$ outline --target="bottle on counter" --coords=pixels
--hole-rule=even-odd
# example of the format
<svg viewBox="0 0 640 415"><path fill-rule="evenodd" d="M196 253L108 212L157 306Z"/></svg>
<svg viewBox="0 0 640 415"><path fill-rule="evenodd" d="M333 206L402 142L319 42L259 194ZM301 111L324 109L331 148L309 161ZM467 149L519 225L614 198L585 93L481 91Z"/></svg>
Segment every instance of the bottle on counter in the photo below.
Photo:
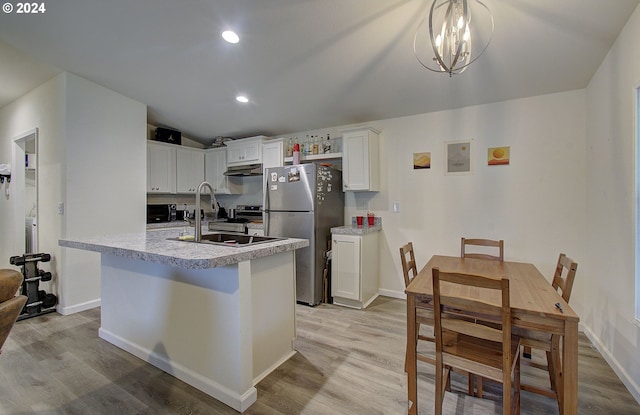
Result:
<svg viewBox="0 0 640 415"><path fill-rule="evenodd" d="M293 165L300 164L300 147L298 143L295 143L293 149Z"/></svg>
<svg viewBox="0 0 640 415"><path fill-rule="evenodd" d="M293 149L294 145L293 142L293 138L290 137L288 141L287 152L287 157L292 157L293 155Z"/></svg>
<svg viewBox="0 0 640 415"><path fill-rule="evenodd" d="M331 153L331 142L330 135L328 132L327 137L323 144L323 153L327 154L330 153Z"/></svg>
<svg viewBox="0 0 640 415"><path fill-rule="evenodd" d="M312 154L316 155L319 154L319 139L317 135L314 137L312 149Z"/></svg>

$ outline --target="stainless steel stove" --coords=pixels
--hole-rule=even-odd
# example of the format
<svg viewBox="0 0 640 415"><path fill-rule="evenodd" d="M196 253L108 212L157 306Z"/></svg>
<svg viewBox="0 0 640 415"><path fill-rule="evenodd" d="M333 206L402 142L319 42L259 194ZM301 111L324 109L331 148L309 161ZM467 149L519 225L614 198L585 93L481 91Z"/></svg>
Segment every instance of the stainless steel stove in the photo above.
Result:
<svg viewBox="0 0 640 415"><path fill-rule="evenodd" d="M230 218L223 221L211 221L208 225L208 229L211 230L225 231L247 233L247 223L253 221L262 221L262 205L238 205L234 210L235 214L235 218Z"/></svg>

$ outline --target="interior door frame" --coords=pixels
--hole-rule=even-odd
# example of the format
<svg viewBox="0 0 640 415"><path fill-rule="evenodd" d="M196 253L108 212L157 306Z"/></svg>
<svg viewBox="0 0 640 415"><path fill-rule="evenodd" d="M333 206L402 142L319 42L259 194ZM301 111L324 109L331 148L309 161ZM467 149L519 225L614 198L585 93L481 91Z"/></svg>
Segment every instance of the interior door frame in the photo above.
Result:
<svg viewBox="0 0 640 415"><path fill-rule="evenodd" d="M14 213L16 220L13 221L14 225L14 251L16 255L20 255L24 253L26 240L24 215L25 209L25 187L26 183L25 170L25 150L27 139L34 135L36 154L36 160L39 151L38 132L38 128L36 127L13 138L13 144L11 178L11 193L14 200ZM36 161L36 173L35 177L36 185L36 211L35 215L37 224L39 213L38 169ZM36 226L36 251L38 248L39 238L39 226Z"/></svg>

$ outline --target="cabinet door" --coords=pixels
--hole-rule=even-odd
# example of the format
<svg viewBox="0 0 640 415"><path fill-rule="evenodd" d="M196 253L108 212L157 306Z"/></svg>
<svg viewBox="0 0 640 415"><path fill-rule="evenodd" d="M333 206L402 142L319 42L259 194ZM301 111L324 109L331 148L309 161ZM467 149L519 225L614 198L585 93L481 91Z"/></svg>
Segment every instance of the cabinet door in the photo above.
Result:
<svg viewBox="0 0 640 415"><path fill-rule="evenodd" d="M357 236L347 235L333 235L332 256L332 296L345 298L360 301L361 281L360 271L361 257L360 249L361 243L361 238Z"/></svg>
<svg viewBox="0 0 640 415"><path fill-rule="evenodd" d="M372 130L367 129L363 130L346 132L343 135L343 191L375 191L379 190L379 164L378 133Z"/></svg>
<svg viewBox="0 0 640 415"><path fill-rule="evenodd" d="M243 161L245 157L245 150L244 146L228 146L227 151L227 159L228 163L238 163Z"/></svg>
<svg viewBox="0 0 640 415"><path fill-rule="evenodd" d="M262 154L263 166L264 168L284 166L284 150L283 139L275 140L267 141L263 144L262 148L263 156Z"/></svg>
<svg viewBox="0 0 640 415"><path fill-rule="evenodd" d="M262 162L262 142L264 135L255 137L233 141L226 143L227 149L227 165L237 165L256 164Z"/></svg>
<svg viewBox="0 0 640 415"><path fill-rule="evenodd" d="M247 143L245 147L245 156L244 161L251 163L260 163L262 154L261 141L257 140L254 140Z"/></svg>
<svg viewBox="0 0 640 415"><path fill-rule="evenodd" d="M227 169L227 153L226 148L218 148L220 149L207 150L205 153L205 180L211 184L215 194L242 194L242 179L235 177L227 177L224 174Z"/></svg>
<svg viewBox="0 0 640 415"><path fill-rule="evenodd" d="M148 142L147 145L147 193L176 193L176 148L171 145Z"/></svg>
<svg viewBox="0 0 640 415"><path fill-rule="evenodd" d="M204 155L202 150L195 149L179 148L177 151L176 163L177 167L177 193L195 193L199 185L204 179Z"/></svg>

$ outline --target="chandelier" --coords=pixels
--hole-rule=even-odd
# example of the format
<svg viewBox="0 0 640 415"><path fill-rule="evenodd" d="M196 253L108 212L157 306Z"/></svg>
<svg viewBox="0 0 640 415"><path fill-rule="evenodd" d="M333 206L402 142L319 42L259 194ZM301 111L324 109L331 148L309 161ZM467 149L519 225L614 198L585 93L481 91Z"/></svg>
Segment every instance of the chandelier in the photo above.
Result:
<svg viewBox="0 0 640 415"><path fill-rule="evenodd" d="M493 17L486 5L479 0L434 0L428 16L428 29L426 26L427 18L423 19L418 28L414 37L414 54L421 65L434 72L444 72L450 75L462 73L467 67L481 56L491 41L494 29ZM472 43L481 41L483 32L480 30L479 11L486 12L483 29L487 32L490 26L490 32L486 41L483 45L472 47ZM473 11L475 20L472 25L472 18L468 3L476 3L480 6Z"/></svg>

